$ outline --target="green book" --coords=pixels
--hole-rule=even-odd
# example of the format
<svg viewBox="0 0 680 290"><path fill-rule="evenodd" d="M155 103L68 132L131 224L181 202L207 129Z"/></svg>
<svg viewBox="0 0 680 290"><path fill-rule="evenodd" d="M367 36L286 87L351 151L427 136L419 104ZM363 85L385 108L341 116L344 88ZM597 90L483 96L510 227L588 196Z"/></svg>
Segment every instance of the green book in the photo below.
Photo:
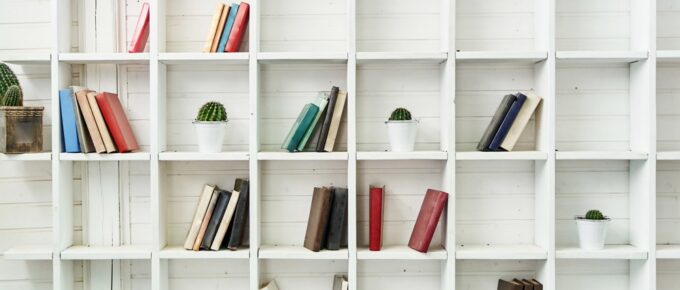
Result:
<svg viewBox="0 0 680 290"><path fill-rule="evenodd" d="M308 103L302 110L296 121L292 127L282 147L290 152L294 152L312 121L314 117L318 111L318 107L312 103Z"/></svg>
<svg viewBox="0 0 680 290"><path fill-rule="evenodd" d="M307 130L300 143L297 147L297 151L303 151L307 144L315 128L319 126L319 121L327 105L329 100L330 94L329 92L319 92L315 103L319 109L316 115L311 124Z"/></svg>
<svg viewBox="0 0 680 290"><path fill-rule="evenodd" d="M289 146L293 136L296 131L297 127L299 126L306 114L310 107L308 103L302 110L299 115L289 132L281 147L281 149L288 149Z"/></svg>

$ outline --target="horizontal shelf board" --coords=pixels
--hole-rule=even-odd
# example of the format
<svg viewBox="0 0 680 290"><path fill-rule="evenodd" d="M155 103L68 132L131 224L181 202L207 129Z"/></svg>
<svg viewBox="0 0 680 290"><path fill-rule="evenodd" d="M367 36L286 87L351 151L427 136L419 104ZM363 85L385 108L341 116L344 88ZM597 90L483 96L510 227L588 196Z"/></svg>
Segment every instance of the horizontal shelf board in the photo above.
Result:
<svg viewBox="0 0 680 290"><path fill-rule="evenodd" d="M539 246L533 245L458 245L456 248L456 259L463 260L475 260L479 259L482 260L543 260L547 259L547 251Z"/></svg>
<svg viewBox="0 0 680 290"><path fill-rule="evenodd" d="M642 250L630 245L605 245L604 250L590 251L581 249L577 246L563 247L557 247L556 253L556 257L560 259L647 259L648 255L647 251Z"/></svg>
<svg viewBox="0 0 680 290"><path fill-rule="evenodd" d="M644 160L648 158L648 153L641 152L625 151L557 151L556 154L556 159L559 160Z"/></svg>
<svg viewBox="0 0 680 290"><path fill-rule="evenodd" d="M284 259L307 260L348 260L348 249L341 249L336 251L324 250L317 252L311 251L301 246L261 246L258 255L260 259Z"/></svg>
<svg viewBox="0 0 680 290"><path fill-rule="evenodd" d="M60 62L78 64L148 64L150 57L149 53L61 53L57 55Z"/></svg>
<svg viewBox="0 0 680 290"><path fill-rule="evenodd" d="M66 260L142 260L151 258L151 248L147 246L125 245L127 246L73 246L62 251L61 254L61 259Z"/></svg>
<svg viewBox="0 0 680 290"><path fill-rule="evenodd" d="M548 55L548 51L458 51L455 55L457 62L523 62L536 63L547 59Z"/></svg>
<svg viewBox="0 0 680 290"><path fill-rule="evenodd" d="M491 152L473 151L468 152L456 152L456 160L545 160L548 158L548 154L546 152L536 151L524 151L502 152Z"/></svg>
<svg viewBox="0 0 680 290"><path fill-rule="evenodd" d="M658 63L659 62L680 62L680 50L657 50L656 54Z"/></svg>
<svg viewBox="0 0 680 290"><path fill-rule="evenodd" d="M656 255L657 259L680 259L680 245L656 245Z"/></svg>
<svg viewBox="0 0 680 290"><path fill-rule="evenodd" d="M391 152L388 151L384 152L357 152L357 160L447 160L448 156L448 153L443 151L424 151L402 152Z"/></svg>
<svg viewBox="0 0 680 290"><path fill-rule="evenodd" d="M380 251L371 251L365 247L357 249L357 259L362 260L447 260L447 251L440 245L431 246L427 253L422 253L412 249L404 245L398 245L394 246L383 246Z"/></svg>
<svg viewBox="0 0 680 290"><path fill-rule="evenodd" d="M245 161L249 160L249 152L230 152L210 153L188 152L161 152L159 155L159 160L164 161Z"/></svg>
<svg viewBox="0 0 680 290"><path fill-rule="evenodd" d="M357 52L356 55L357 63L361 64L374 63L441 63L447 60L448 53L444 52Z"/></svg>
<svg viewBox="0 0 680 290"><path fill-rule="evenodd" d="M293 153L287 152L258 152L257 155L258 160L289 160L293 161L298 160L348 160L348 152L297 152Z"/></svg>
<svg viewBox="0 0 680 290"><path fill-rule="evenodd" d="M348 58L347 52L259 52L257 56L258 61L262 63L346 63Z"/></svg>
<svg viewBox="0 0 680 290"><path fill-rule="evenodd" d="M563 62L570 62L577 63L581 62L588 63L629 63L649 58L648 57L648 52L644 51L557 51L556 56L557 60Z"/></svg>
<svg viewBox="0 0 680 290"><path fill-rule="evenodd" d="M680 160L680 151L667 151L665 152L658 152L656 157L658 161L659 160Z"/></svg>
<svg viewBox="0 0 680 290"><path fill-rule="evenodd" d="M247 64L249 59L249 53L245 52L240 52L236 53L159 53L158 57L160 62L167 64L239 64Z"/></svg>
<svg viewBox="0 0 680 290"><path fill-rule="evenodd" d="M60 160L71 161L146 161L150 160L150 153L142 152L131 152L129 153L112 153L108 154L88 153L60 153Z"/></svg>
<svg viewBox="0 0 680 290"><path fill-rule="evenodd" d="M21 246L12 248L4 252L3 255L4 259L9 260L51 260L52 258L53 249L51 245L41 246Z"/></svg>
<svg viewBox="0 0 680 290"><path fill-rule="evenodd" d="M0 153L0 161L48 161L52 159L52 154L49 152L44 152L40 153L34 153L12 154L8 154Z"/></svg>
<svg viewBox="0 0 680 290"><path fill-rule="evenodd" d="M214 251L195 251L187 250L180 246L170 246L164 248L160 251L159 256L162 259L249 259L249 248L242 248L235 251L226 250Z"/></svg>
<svg viewBox="0 0 680 290"><path fill-rule="evenodd" d="M9 64L30 65L50 65L51 55L48 51L44 53L10 53L4 54L0 53L0 62L11 63Z"/></svg>

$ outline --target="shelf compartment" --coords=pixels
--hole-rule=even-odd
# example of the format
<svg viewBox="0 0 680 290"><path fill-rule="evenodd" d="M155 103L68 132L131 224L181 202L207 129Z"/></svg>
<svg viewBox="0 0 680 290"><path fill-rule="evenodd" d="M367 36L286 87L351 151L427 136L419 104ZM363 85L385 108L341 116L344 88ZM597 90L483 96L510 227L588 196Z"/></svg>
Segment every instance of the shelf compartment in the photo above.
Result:
<svg viewBox="0 0 680 290"><path fill-rule="evenodd" d="M34 153L12 154L8 154L0 153L0 161L50 161L52 158L52 154L49 152L44 152L40 153Z"/></svg>
<svg viewBox="0 0 680 290"><path fill-rule="evenodd" d="M261 52L257 54L257 58L260 63L271 64L301 64L308 63L319 64L328 63L332 64L347 63L348 57L346 52Z"/></svg>
<svg viewBox="0 0 680 290"><path fill-rule="evenodd" d="M58 58L59 62L74 64L148 64L150 59L149 53L59 53Z"/></svg>
<svg viewBox="0 0 680 290"><path fill-rule="evenodd" d="M127 245L122 246L72 246L66 249L61 252L61 259L66 260L146 260L151 259L151 250L149 246Z"/></svg>
<svg viewBox="0 0 680 290"><path fill-rule="evenodd" d="M159 155L159 160L164 161L244 161L249 160L250 154L247 152L230 152L210 153L188 152L161 152Z"/></svg>
<svg viewBox="0 0 680 290"><path fill-rule="evenodd" d="M311 251L301 246L276 246L262 245L259 250L258 257L261 259L273 259L296 260L348 260L348 249L342 249L334 251L326 250L325 249L318 252Z"/></svg>
<svg viewBox="0 0 680 290"><path fill-rule="evenodd" d="M171 65L182 64L208 64L212 65L217 64L248 64L249 60L249 53L245 52L239 52L237 53L159 53L158 58L160 62Z"/></svg>
<svg viewBox="0 0 680 290"><path fill-rule="evenodd" d="M556 159L559 160L646 160L648 157L648 153L643 152L625 151L557 151L556 154Z"/></svg>
<svg viewBox="0 0 680 290"><path fill-rule="evenodd" d="M576 246L557 247L556 254L556 258L561 259L611 259L640 260L647 259L648 255L648 252L631 245L606 245L603 250L590 251L581 249Z"/></svg>
<svg viewBox="0 0 680 290"><path fill-rule="evenodd" d="M547 259L547 251L539 246L533 245L458 245L456 248L456 259L461 260L539 260L543 260Z"/></svg>
<svg viewBox="0 0 680 290"><path fill-rule="evenodd" d="M356 281L357 285L357 289L410 289L433 290L442 289L442 278L440 273L445 272L443 265L447 262L443 260L385 260L381 259L375 260L367 260L358 260L356 267L359 274Z"/></svg>
<svg viewBox="0 0 680 290"><path fill-rule="evenodd" d="M46 246L21 246L12 248L4 252L3 255L4 259L9 260L52 260L53 253L53 249L51 245Z"/></svg>
<svg viewBox="0 0 680 290"><path fill-rule="evenodd" d="M362 260L446 260L448 255L446 250L440 245L432 245L429 249L427 253L422 253L403 245L394 245L390 246L383 246L380 251L372 251L365 247L360 247L357 251L357 259Z"/></svg>
<svg viewBox="0 0 680 290"><path fill-rule="evenodd" d="M558 61L568 63L630 63L647 59L648 57L648 52L644 51L556 51L556 57Z"/></svg>
<svg viewBox="0 0 680 290"><path fill-rule="evenodd" d="M444 52L357 52L356 55L357 63L360 64L383 63L431 63L438 64L446 61L448 57L448 53Z"/></svg>
<svg viewBox="0 0 680 290"><path fill-rule="evenodd" d="M313 161L317 160L319 161L348 160L348 152L297 152L293 153L289 152L260 152L256 154L258 160L269 161Z"/></svg>
<svg viewBox="0 0 680 290"><path fill-rule="evenodd" d="M534 63L546 60L548 57L548 51L456 51L456 61L465 63L466 62L470 63L475 62L507 62L530 63Z"/></svg>
<svg viewBox="0 0 680 290"><path fill-rule="evenodd" d="M7 63L21 65L49 65L51 60L51 54L46 52L47 53L0 53L0 61Z"/></svg>
<svg viewBox="0 0 680 290"><path fill-rule="evenodd" d="M195 251L187 250L180 246L167 246L160 251L159 256L162 259L245 259L249 259L250 253L249 248L241 248L235 251L228 250L212 251Z"/></svg>
<svg viewBox="0 0 680 290"><path fill-rule="evenodd" d="M456 260L456 289L497 289L498 279L503 279L510 280L514 278L525 279L535 279L547 286L552 277L546 273L550 267L548 260Z"/></svg>
<svg viewBox="0 0 680 290"><path fill-rule="evenodd" d="M471 151L467 152L456 152L456 160L547 160L548 156L547 152L535 151L523 151L501 152L490 152Z"/></svg>
<svg viewBox="0 0 680 290"><path fill-rule="evenodd" d="M383 152L357 152L356 160L447 160L448 156L448 152L440 151L423 151L401 152L396 152L387 151Z"/></svg>
<svg viewBox="0 0 680 290"><path fill-rule="evenodd" d="M128 153L112 153L108 154L88 153L60 153L59 156L60 160L67 161L147 161L151 159L151 154L146 152L132 152Z"/></svg>

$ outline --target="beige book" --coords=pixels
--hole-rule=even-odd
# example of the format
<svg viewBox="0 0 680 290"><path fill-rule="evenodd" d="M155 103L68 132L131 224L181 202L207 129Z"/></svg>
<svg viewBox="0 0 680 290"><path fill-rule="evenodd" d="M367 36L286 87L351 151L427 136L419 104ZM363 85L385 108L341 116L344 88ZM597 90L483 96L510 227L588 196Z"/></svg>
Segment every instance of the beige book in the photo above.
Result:
<svg viewBox="0 0 680 290"><path fill-rule="evenodd" d="M214 239L210 249L215 251L219 250L225 236L234 214L240 193L239 191L233 190L230 198L225 212L223 216Z"/></svg>
<svg viewBox="0 0 680 290"><path fill-rule="evenodd" d="M225 8L225 4L221 3L219 3L215 9L213 17L211 23L209 33L207 37L207 39L203 49L203 52L211 52L211 50L214 38L215 38L218 25L224 9Z"/></svg>
<svg viewBox="0 0 680 290"><path fill-rule="evenodd" d="M200 246L207 230L208 226L214 210L215 205L217 201L219 194L219 189L215 188L212 193L210 199L209 203L204 215L195 241L193 245L193 251L200 251Z"/></svg>
<svg viewBox="0 0 680 290"><path fill-rule="evenodd" d="M112 153L117 151L116 147L111 136L109 132L105 121L97 103L96 98L96 92L92 91L87 93L87 99L91 109L96 125L101 137L105 147L105 151L108 153Z"/></svg>
<svg viewBox="0 0 680 290"><path fill-rule="evenodd" d="M532 91L528 91L526 92L520 92L527 97L525 102L519 111L515 120L511 126L505 138L501 144L500 147L508 151L512 151L517 142L521 135L541 101L543 99Z"/></svg>
<svg viewBox="0 0 680 290"><path fill-rule="evenodd" d="M214 191L216 190L216 186L210 185L205 185L202 192L198 202L192 223L190 227L184 244L184 248L188 250L192 250L200 229L201 225L209 204Z"/></svg>
<svg viewBox="0 0 680 290"><path fill-rule="evenodd" d="M345 106L347 95L347 91L339 91L337 97L327 137L324 149L325 152L333 152L340 124Z"/></svg>
<svg viewBox="0 0 680 290"><path fill-rule="evenodd" d="M261 290L279 290L279 289L277 285L275 280L273 280L268 283L264 285L259 289Z"/></svg>
<svg viewBox="0 0 680 290"><path fill-rule="evenodd" d="M213 41L210 52L217 52L217 49L219 45L221 37L223 33L223 32L230 9L230 7L225 7L222 11L220 18Z"/></svg>
<svg viewBox="0 0 680 290"><path fill-rule="evenodd" d="M334 278L333 286L333 290L346 290L348 285L348 282L346 277L342 275L335 275Z"/></svg>
<svg viewBox="0 0 680 290"><path fill-rule="evenodd" d="M77 100L80 110L93 143L96 153L105 153L106 149L92 112L90 105L87 98L87 94L93 91L89 90L82 90L78 92L77 91L76 96Z"/></svg>

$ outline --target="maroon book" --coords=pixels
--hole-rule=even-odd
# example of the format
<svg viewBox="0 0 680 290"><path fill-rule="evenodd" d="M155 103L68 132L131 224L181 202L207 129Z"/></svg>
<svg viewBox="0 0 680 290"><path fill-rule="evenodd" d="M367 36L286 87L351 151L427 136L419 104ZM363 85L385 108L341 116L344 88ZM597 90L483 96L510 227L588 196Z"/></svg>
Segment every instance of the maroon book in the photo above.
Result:
<svg viewBox="0 0 680 290"><path fill-rule="evenodd" d="M441 215L448 199L448 193L432 189L428 189L424 199L417 219L408 244L409 247L417 251L425 253L427 252Z"/></svg>
<svg viewBox="0 0 680 290"><path fill-rule="evenodd" d="M383 209L384 197L384 187L372 187L372 185L369 189L369 250L374 251L380 251L382 244L381 236L382 236Z"/></svg>
<svg viewBox="0 0 680 290"><path fill-rule="evenodd" d="M117 148L119 152L127 152L139 150L139 147L128 120L117 95L109 92L102 92L96 95L96 100L105 121L108 129L111 134Z"/></svg>

